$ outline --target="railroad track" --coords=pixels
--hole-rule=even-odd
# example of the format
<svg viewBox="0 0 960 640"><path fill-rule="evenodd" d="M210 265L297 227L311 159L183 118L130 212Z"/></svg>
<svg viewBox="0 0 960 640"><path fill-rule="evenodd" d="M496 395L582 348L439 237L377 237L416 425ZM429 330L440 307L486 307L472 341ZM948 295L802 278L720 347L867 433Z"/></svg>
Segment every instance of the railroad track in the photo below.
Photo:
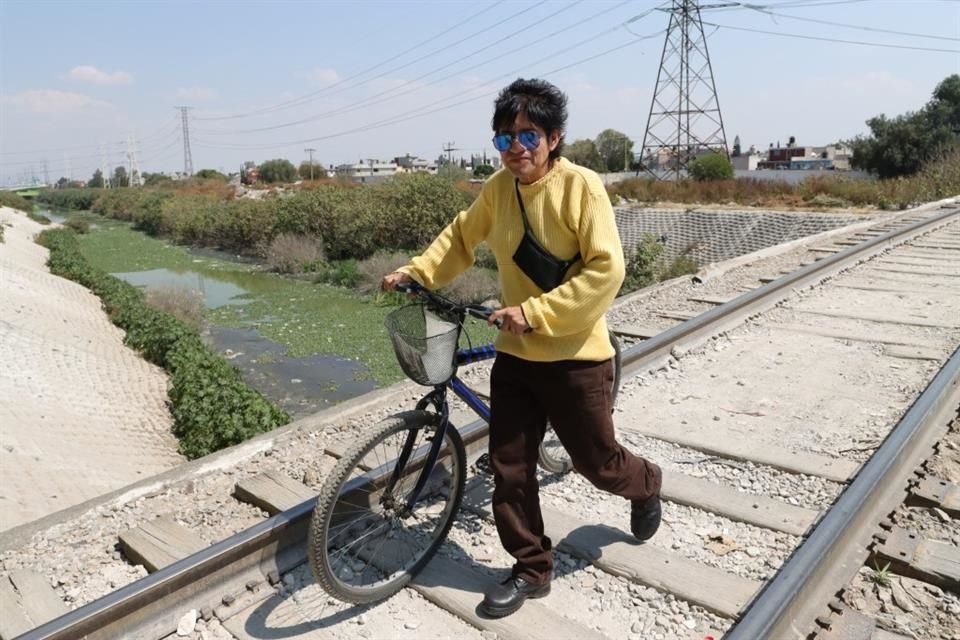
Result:
<svg viewBox="0 0 960 640"><path fill-rule="evenodd" d="M869 559L888 557L906 534L894 523L876 545L877 524L898 508L907 493L936 500L935 480L914 477L957 410L960 327L960 212L953 208L908 216L808 252L818 258L775 273L754 274L760 286L744 292L745 282L709 281L674 309L632 297L610 313L613 329L632 344L624 353L625 392L618 409L617 428L623 440L665 466L666 525L653 544L638 547L614 530L586 526L595 520L625 528L626 511L573 476L544 481L543 500L549 535L560 544L556 594L500 621L481 620L473 610L492 571L484 562L508 567L491 532L487 482L481 475L470 481L463 524L452 529L449 543L412 586L419 597L453 613L442 628L466 637L477 629L509 637L575 637L699 637L726 632L729 638L788 638L828 632L853 616L849 606L830 601ZM305 560L305 529L312 509L311 488L290 478L309 464L301 463L258 475L248 472L233 488L234 495L272 516L210 546L173 518L161 518L121 534L124 555L150 568L150 575L28 631L24 638L125 637L162 638L172 633L187 610L204 623L220 621L230 637L261 637L232 622L275 601L277 611L307 590L301 578L289 578ZM382 612L350 613L317 595L298 616L352 623L366 615L368 632ZM11 571L13 605L0 599L4 612L30 608L23 595L36 592L35 603L51 598L35 575ZM486 424L462 419L461 433L474 454L485 448ZM347 443L335 433L324 444L327 464L306 471L313 486ZM593 599L606 606L598 586L623 592L608 619L596 624ZM663 614L624 623L622 612L666 602ZM925 381L926 393L896 387L900 371L905 379ZM834 409L856 420L850 426L829 424ZM772 541L769 547L739 545L737 538ZM956 574L946 567L945 587L956 591ZM740 484L715 482L732 468ZM886 377L864 370L863 362L886 368ZM724 405L701 390L720 387ZM50 614L25 612L24 620L36 622ZM568 594L586 590L590 595L579 603ZM952 503L945 497L938 508L949 516ZM863 422L855 407L877 415ZM923 563L896 558L900 565L914 568ZM408 405L409 387L396 400ZM780 487L780 494L766 495L768 486ZM564 612L550 608L555 599Z"/></svg>

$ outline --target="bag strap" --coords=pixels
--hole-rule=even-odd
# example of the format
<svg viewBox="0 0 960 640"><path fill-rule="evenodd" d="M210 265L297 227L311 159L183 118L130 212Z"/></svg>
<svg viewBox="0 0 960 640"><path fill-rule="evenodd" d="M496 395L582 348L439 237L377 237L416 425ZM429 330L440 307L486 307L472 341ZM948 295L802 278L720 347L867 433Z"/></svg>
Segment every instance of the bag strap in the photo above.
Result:
<svg viewBox="0 0 960 640"><path fill-rule="evenodd" d="M525 231L535 242L539 246L549 253L537 239L530 226L525 210L519 187L519 179L515 179L515 188L516 196L520 210L523 224ZM567 269L581 258L579 250L576 255L569 260L564 260L554 257L557 261L567 265Z"/></svg>
<svg viewBox="0 0 960 640"><path fill-rule="evenodd" d="M526 214L525 209L519 188L519 179L515 179L515 188L516 196L520 210L523 224L525 231L532 234L531 228Z"/></svg>

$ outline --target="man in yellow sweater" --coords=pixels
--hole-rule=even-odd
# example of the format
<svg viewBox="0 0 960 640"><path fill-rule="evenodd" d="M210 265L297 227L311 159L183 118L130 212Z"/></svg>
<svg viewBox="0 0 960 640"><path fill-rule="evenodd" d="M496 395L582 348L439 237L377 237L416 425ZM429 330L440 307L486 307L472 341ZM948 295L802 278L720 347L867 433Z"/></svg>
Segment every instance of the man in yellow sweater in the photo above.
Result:
<svg viewBox="0 0 960 640"><path fill-rule="evenodd" d="M490 317L502 322L491 379L490 458L495 480L493 510L501 543L517 559L510 578L487 591L480 610L497 618L517 611L526 599L548 595L553 566L550 538L544 535L536 474L538 450L548 420L572 459L575 469L597 487L631 500L631 530L640 542L649 539L659 527L661 470L654 464L629 452L615 440L612 419L613 350L604 317L624 278L624 258L610 200L598 175L560 156L567 115L565 94L546 81L518 79L498 94L493 113L494 146L500 151L503 168L489 178L472 207L458 214L422 255L413 259L409 265L384 278L383 287L390 290L412 278L428 289L439 289L474 263L474 248L485 240L497 259L504 307Z"/></svg>

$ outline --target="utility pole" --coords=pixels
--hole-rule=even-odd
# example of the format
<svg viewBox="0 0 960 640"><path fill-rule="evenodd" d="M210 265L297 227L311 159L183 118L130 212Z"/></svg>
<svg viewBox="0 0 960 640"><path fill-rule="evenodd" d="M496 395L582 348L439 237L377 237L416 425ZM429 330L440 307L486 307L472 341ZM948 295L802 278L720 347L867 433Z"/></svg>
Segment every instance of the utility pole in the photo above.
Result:
<svg viewBox="0 0 960 640"><path fill-rule="evenodd" d="M447 164L452 164L452 152L460 149L454 147L455 142L447 142L445 147L443 147L443 151L447 153Z"/></svg>
<svg viewBox="0 0 960 640"><path fill-rule="evenodd" d="M49 175L48 164L46 159L44 159L44 181L45 185L49 187L50 185L50 180Z"/></svg>
<svg viewBox="0 0 960 640"><path fill-rule="evenodd" d="M179 106L174 108L180 109L182 124L182 133L184 149L184 172L186 176L193 176L193 169L189 130L188 111L191 107L185 106Z"/></svg>
<svg viewBox="0 0 960 640"><path fill-rule="evenodd" d="M128 145L127 154L129 166L128 186L133 187L138 187L142 186L142 182L141 175L136 157L135 145L133 133L128 136Z"/></svg>
<svg viewBox="0 0 960 640"><path fill-rule="evenodd" d="M724 128L710 59L700 13L701 9L711 9L739 6L736 2L701 5L699 0L672 0L672 7L660 10L669 12L670 17L641 151L641 164L645 170L658 178L672 177L677 180L684 176L689 163L704 152L715 151L728 157ZM661 156L665 152L669 157L666 167L661 166Z"/></svg>
<svg viewBox="0 0 960 640"><path fill-rule="evenodd" d="M107 165L105 147L101 142L100 146L101 166L101 171L103 184L103 188L108 189L111 187L110 182L110 178Z"/></svg>
<svg viewBox="0 0 960 640"><path fill-rule="evenodd" d="M71 168L69 159L66 152L64 152L64 158L65 174L68 181L68 184L73 181Z"/></svg>
<svg viewBox="0 0 960 640"><path fill-rule="evenodd" d="M313 181L314 179L314 168L313 153L317 150L314 148L307 148L303 150L309 154L310 174L310 180Z"/></svg>

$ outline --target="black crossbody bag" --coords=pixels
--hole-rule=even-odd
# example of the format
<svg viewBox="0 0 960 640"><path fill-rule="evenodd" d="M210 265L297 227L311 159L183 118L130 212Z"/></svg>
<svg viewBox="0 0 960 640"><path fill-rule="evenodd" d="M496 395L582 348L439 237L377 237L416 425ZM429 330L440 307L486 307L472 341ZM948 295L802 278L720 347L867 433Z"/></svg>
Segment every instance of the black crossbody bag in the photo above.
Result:
<svg viewBox="0 0 960 640"><path fill-rule="evenodd" d="M520 210L524 227L524 235L518 247L513 256L513 260L526 276L544 292L548 292L560 285L569 268L581 258L579 251L571 260L562 260L556 257L540 244L531 230L519 189L519 180L515 182L516 195Z"/></svg>

